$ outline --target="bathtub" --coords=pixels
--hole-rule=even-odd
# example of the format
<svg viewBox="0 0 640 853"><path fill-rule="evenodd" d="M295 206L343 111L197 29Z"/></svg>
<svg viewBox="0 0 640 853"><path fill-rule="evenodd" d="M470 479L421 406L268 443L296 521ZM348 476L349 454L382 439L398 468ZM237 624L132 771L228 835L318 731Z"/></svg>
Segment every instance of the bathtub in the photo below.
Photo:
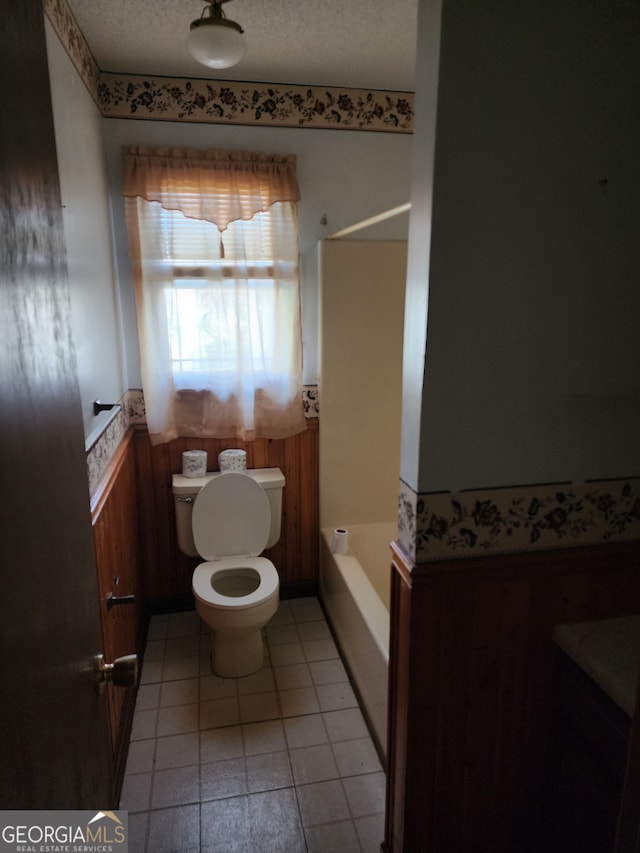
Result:
<svg viewBox="0 0 640 853"><path fill-rule="evenodd" d="M349 554L344 556L330 553L333 529L322 529L321 541L320 582L322 600L330 623L360 699L362 707L382 755L386 756L387 698L389 643L389 612L391 557L389 546L397 537L397 523L392 522L346 526L349 532Z"/></svg>

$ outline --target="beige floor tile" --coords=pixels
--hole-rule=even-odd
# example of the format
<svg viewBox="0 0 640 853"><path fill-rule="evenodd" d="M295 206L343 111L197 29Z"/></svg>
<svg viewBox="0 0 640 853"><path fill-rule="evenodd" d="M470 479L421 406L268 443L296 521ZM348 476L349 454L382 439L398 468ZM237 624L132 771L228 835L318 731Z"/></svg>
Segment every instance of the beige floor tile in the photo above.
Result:
<svg viewBox="0 0 640 853"><path fill-rule="evenodd" d="M274 753L246 756L246 765L248 786L251 793L292 787L293 781L288 752L283 751Z"/></svg>
<svg viewBox="0 0 640 853"><path fill-rule="evenodd" d="M171 614L167 628L167 632L166 637L171 638L200 635L202 622L195 611L188 611L181 613Z"/></svg>
<svg viewBox="0 0 640 853"><path fill-rule="evenodd" d="M243 695L239 697L240 721L243 723L248 723L280 718L280 708L277 695L274 691L273 693L263 693L252 695Z"/></svg>
<svg viewBox="0 0 640 853"><path fill-rule="evenodd" d="M339 657L336 645L332 639L321 639L319 640L312 640L302 643L305 657L308 662L331 659Z"/></svg>
<svg viewBox="0 0 640 853"><path fill-rule="evenodd" d="M338 771L332 750L329 745L319 745L315 746L305 747L289 751L294 780L296 785L301 785L338 778Z"/></svg>
<svg viewBox="0 0 640 853"><path fill-rule="evenodd" d="M202 764L214 761L242 757L244 753L242 727L238 725L219 728L209 728L200 732L200 760Z"/></svg>
<svg viewBox="0 0 640 853"><path fill-rule="evenodd" d="M362 714L359 708L352 708L323 713L323 718L329 738L333 742L338 742L348 740L352 740L368 736L368 730Z"/></svg>
<svg viewBox="0 0 640 853"><path fill-rule="evenodd" d="M199 657L194 655L186 658L165 658L164 662L162 675L163 681L168 681L191 678L197 677L200 673L200 662Z"/></svg>
<svg viewBox="0 0 640 853"><path fill-rule="evenodd" d="M243 725L242 730L244 741L244 754L248 756L282 751L287 748L282 720L277 720L257 722Z"/></svg>
<svg viewBox="0 0 640 853"><path fill-rule="evenodd" d="M162 685L159 681L158 683L140 684L136 698L136 711L155 709L159 706L159 703Z"/></svg>
<svg viewBox="0 0 640 853"><path fill-rule="evenodd" d="M199 732L194 732L158 738L156 750L155 765L155 770L165 769L198 764L200 759Z"/></svg>
<svg viewBox="0 0 640 853"><path fill-rule="evenodd" d="M140 682L141 685L162 681L164 664L162 659L157 660L144 661L141 669Z"/></svg>
<svg viewBox="0 0 640 853"><path fill-rule="evenodd" d="M230 697L200 702L200 718L199 723L200 729L205 729L238 724L240 721L240 715L238 701L237 697Z"/></svg>
<svg viewBox="0 0 640 853"><path fill-rule="evenodd" d="M249 793L246 773L245 759L241 757L222 761L218 761L202 765L201 770L201 793L202 801L234 797Z"/></svg>
<svg viewBox="0 0 640 853"><path fill-rule="evenodd" d="M277 645L294 643L299 642L299 637L295 623L281 625L268 625L266 629L267 640L271 648Z"/></svg>
<svg viewBox="0 0 640 853"><path fill-rule="evenodd" d="M154 853L175 853L178 849L182 853L196 853L200 848L200 804L192 804L185 806L160 810L150 814L148 850Z"/></svg>
<svg viewBox="0 0 640 853"><path fill-rule="evenodd" d="M384 814L380 814L362 818L358 818L354 821L361 847L363 853L379 853L384 836L384 823L385 819Z"/></svg>
<svg viewBox="0 0 640 853"><path fill-rule="evenodd" d="M200 647L199 635L194 634L187 636L169 637L166 641L165 660L185 658L199 655Z"/></svg>
<svg viewBox="0 0 640 853"><path fill-rule="evenodd" d="M163 809L169 807L200 802L200 779L199 768L196 764L192 766L155 771L153 778L153 782L151 802L151 809Z"/></svg>
<svg viewBox="0 0 640 853"><path fill-rule="evenodd" d="M173 681L164 681L161 686L159 701L160 707L166 707L179 705L196 703L199 699L199 679L196 678Z"/></svg>
<svg viewBox="0 0 640 853"><path fill-rule="evenodd" d="M125 770L125 776L127 775L152 771L154 767L154 762L157 739L151 738L144 740L139 740L130 742Z"/></svg>
<svg viewBox="0 0 640 853"><path fill-rule="evenodd" d="M341 742L334 750L337 764L342 777L355 776L361 774L381 771L380 761L372 741L369 737L357 740Z"/></svg>
<svg viewBox="0 0 640 853"><path fill-rule="evenodd" d="M132 727L130 738L131 741L143 739L147 739L155 737L156 733L157 716L158 714L157 710L138 710L136 709L133 716Z"/></svg>
<svg viewBox="0 0 640 853"><path fill-rule="evenodd" d="M310 621L325 620L324 612L317 599L310 600L308 599L298 599L291 602L291 608L295 621L298 623Z"/></svg>
<svg viewBox="0 0 640 853"><path fill-rule="evenodd" d="M280 691L279 695L282 712L284 717L298 716L319 713L320 707L314 687L304 687L300 688Z"/></svg>
<svg viewBox="0 0 640 853"><path fill-rule="evenodd" d="M238 694L243 695L273 692L275 689L275 682L273 669L268 665L256 672L243 678L237 678Z"/></svg>
<svg viewBox="0 0 640 853"><path fill-rule="evenodd" d="M208 673L200 677L200 700L202 701L232 697L236 696L238 691L237 684L237 679L225 679L213 674Z"/></svg>
<svg viewBox="0 0 640 853"><path fill-rule="evenodd" d="M299 623L297 627L300 638L303 643L305 642L326 639L331 639L331 633L325 620L320 621L312 621Z"/></svg>
<svg viewBox="0 0 640 853"><path fill-rule="evenodd" d="M158 712L157 733L158 737L181 734L198 730L198 724L199 708L198 703L194 703L187 705L179 705L166 708L160 708Z"/></svg>
<svg viewBox="0 0 640 853"><path fill-rule="evenodd" d="M284 720L285 733L289 749L294 749L303 747L323 744L328 743L328 737L321 714L311 714L302 716L288 718Z"/></svg>
<svg viewBox="0 0 640 853"><path fill-rule="evenodd" d="M146 773L129 776L125 776L122 789L120 801L120 808L130 812L144 812L148 810L150 806L152 779L152 773Z"/></svg>
<svg viewBox="0 0 640 853"><path fill-rule="evenodd" d="M338 659L330 659L311 662L309 666L313 681L316 685L337 683L348 681L348 676L342 661Z"/></svg>
<svg viewBox="0 0 640 853"><path fill-rule="evenodd" d="M308 829L306 834L308 845L308 853L326 853L330 851L334 853L360 853L359 845L355 828L351 821L344 821L336 824L326 824Z"/></svg>
<svg viewBox="0 0 640 853"><path fill-rule="evenodd" d="M320 705L321 710L326 712L348 708L358 708L358 701L348 681L334 684L316 685L316 691Z"/></svg>
<svg viewBox="0 0 640 853"><path fill-rule="evenodd" d="M305 663L306 661L303 648L300 641L290 643L286 643L270 647L270 655L272 666L276 667L301 663Z"/></svg>
<svg viewBox="0 0 640 853"><path fill-rule="evenodd" d="M385 805L385 797L386 781L383 771L345 778L342 781L352 816L356 818L384 813Z"/></svg>
<svg viewBox="0 0 640 853"><path fill-rule="evenodd" d="M275 667L275 678L277 686L280 691L311 686L313 683L309 665L305 663L298 663L290 665Z"/></svg>
<svg viewBox="0 0 640 853"><path fill-rule="evenodd" d="M270 626L277 626L281 625L292 624L294 620L291 608L287 602L281 602L276 613L269 623Z"/></svg>
<svg viewBox="0 0 640 853"><path fill-rule="evenodd" d="M346 820L350 818L349 810L342 784L339 779L298 786L297 795L302 817L303 824L306 829L310 827L331 822Z"/></svg>

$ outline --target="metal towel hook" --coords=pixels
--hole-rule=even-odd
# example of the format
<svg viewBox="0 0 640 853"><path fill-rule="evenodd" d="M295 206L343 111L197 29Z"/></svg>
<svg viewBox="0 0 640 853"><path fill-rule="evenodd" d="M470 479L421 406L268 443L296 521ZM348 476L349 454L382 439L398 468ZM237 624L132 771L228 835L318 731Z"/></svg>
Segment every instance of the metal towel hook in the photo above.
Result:
<svg viewBox="0 0 640 853"><path fill-rule="evenodd" d="M96 400L93 404L94 417L95 416L104 411L109 411L117 407L118 411L122 410L122 405L118 403L112 404L106 404Z"/></svg>

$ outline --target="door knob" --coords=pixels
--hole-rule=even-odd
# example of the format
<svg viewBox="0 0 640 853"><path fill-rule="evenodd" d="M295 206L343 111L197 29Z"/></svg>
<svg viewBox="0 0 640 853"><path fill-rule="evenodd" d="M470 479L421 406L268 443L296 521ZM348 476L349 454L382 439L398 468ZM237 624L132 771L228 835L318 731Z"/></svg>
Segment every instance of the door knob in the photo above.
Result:
<svg viewBox="0 0 640 853"><path fill-rule="evenodd" d="M136 685L138 678L138 658L136 654L127 655L118 658L111 664L105 663L103 654L101 654L96 657L96 664L97 682L99 687L105 683L110 683L120 687L132 687Z"/></svg>

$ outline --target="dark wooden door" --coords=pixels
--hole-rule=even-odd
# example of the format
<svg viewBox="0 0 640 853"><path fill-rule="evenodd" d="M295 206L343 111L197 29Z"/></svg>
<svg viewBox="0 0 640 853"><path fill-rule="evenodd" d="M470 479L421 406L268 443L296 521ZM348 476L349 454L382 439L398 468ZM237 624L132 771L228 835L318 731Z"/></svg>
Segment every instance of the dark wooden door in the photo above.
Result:
<svg viewBox="0 0 640 853"><path fill-rule="evenodd" d="M72 341L62 220L41 0L3 1L0 34L0 402L0 806L4 808L109 808L111 774L105 699L94 688L93 659L101 651L97 588L80 402Z"/></svg>

